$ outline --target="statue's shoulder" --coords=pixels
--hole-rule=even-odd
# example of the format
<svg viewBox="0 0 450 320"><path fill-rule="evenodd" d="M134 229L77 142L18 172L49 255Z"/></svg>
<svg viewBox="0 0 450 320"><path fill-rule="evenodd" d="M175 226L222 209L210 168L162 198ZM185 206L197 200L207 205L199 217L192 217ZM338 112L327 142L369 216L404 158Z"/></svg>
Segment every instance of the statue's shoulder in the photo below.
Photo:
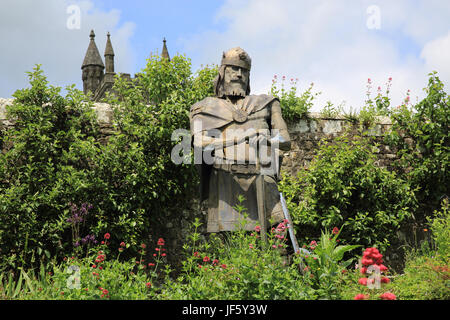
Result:
<svg viewBox="0 0 450 320"><path fill-rule="evenodd" d="M249 108L255 110L253 111L258 111L263 109L271 105L272 102L276 100L279 101L279 99L271 95L264 94L261 94L257 95L250 95L247 97L248 101L247 104L253 107Z"/></svg>
<svg viewBox="0 0 450 320"><path fill-rule="evenodd" d="M203 111L206 107L216 105L218 102L219 104L220 99L216 97L207 97L197 102L191 106L190 111L192 113L198 113Z"/></svg>
<svg viewBox="0 0 450 320"><path fill-rule="evenodd" d="M259 94L257 95L250 95L249 94L248 99L253 102L257 102L259 104L264 103L262 104L267 104L275 100L277 100L279 99L271 95L265 94Z"/></svg>

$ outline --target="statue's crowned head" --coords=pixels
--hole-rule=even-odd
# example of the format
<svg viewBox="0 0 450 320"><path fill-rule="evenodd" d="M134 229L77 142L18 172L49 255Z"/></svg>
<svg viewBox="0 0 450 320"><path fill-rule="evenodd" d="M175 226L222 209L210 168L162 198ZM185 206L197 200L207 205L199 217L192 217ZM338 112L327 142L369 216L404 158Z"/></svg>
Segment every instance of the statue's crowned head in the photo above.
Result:
<svg viewBox="0 0 450 320"><path fill-rule="evenodd" d="M234 97L244 97L250 93L250 81L249 77L251 66L251 57L242 49L238 47L230 49L229 51L223 53L222 58L221 65L219 69L219 73L215 80L214 85L215 93L217 97L233 96Z"/></svg>

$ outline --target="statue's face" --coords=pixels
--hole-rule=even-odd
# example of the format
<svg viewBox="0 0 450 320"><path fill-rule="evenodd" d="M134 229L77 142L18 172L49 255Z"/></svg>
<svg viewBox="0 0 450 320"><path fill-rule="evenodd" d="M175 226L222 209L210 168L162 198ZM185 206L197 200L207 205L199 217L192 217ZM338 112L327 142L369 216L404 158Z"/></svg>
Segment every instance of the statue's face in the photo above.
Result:
<svg viewBox="0 0 450 320"><path fill-rule="evenodd" d="M227 65L225 69L224 80L224 87L225 95L230 96L238 96L245 97L248 85L249 79L249 70L236 66Z"/></svg>

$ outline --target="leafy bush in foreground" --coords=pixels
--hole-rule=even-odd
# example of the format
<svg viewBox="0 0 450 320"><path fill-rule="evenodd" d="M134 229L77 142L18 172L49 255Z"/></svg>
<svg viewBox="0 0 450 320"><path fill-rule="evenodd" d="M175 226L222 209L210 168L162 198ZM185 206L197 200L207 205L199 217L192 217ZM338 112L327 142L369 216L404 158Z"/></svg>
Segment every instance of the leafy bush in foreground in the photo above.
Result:
<svg viewBox="0 0 450 320"><path fill-rule="evenodd" d="M285 176L279 187L285 195L299 238L311 237L318 238L321 228L332 228L336 226L346 226L340 238L348 243L359 244L365 246L378 246L381 250L387 247L403 221L410 216L416 206L415 196L408 183L400 178L394 173L375 165L376 157L372 151L373 145L370 137L355 134L351 139L347 134L337 138L331 143L322 143L316 155L309 168L301 170L296 177Z"/></svg>

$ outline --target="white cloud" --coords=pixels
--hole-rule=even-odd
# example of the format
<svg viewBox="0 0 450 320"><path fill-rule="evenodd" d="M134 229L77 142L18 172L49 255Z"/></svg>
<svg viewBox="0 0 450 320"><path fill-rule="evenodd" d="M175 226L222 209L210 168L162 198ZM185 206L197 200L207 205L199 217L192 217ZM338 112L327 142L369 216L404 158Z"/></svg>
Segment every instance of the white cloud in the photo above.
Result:
<svg viewBox="0 0 450 320"><path fill-rule="evenodd" d="M45 1L25 0L2 0L0 4L0 36L1 42L0 53L0 97L10 97L15 90L28 86L26 71L31 71L35 64L41 64L45 74L51 84L63 87L75 83L78 88L82 89L81 72L81 65L89 43L89 32L93 28L96 34L95 41L103 58L106 41L106 34L109 30L116 57L116 71L123 72L130 70L134 63L134 55L130 43L130 38L133 34L135 26L132 22L120 23L120 11L116 10L105 12L98 10L92 1L49 0ZM80 23L80 29L68 29L66 20L72 15L67 12L67 7L72 4L78 5L81 10Z"/></svg>
<svg viewBox="0 0 450 320"><path fill-rule="evenodd" d="M252 58L251 88L253 93L267 93L274 74L284 75L288 78L299 78L299 91L305 90L310 82L314 82L316 90L323 91L313 110L317 111L329 100L337 104L345 100L348 107L359 108L365 100L367 79L372 78L375 93L378 86L383 87L389 77L393 77L391 96L393 105L400 104L409 88L414 101L414 96L423 97L423 88L427 83L427 75L435 65L439 72L445 74L450 66L448 55L448 40L450 5L441 1L408 0L384 1L334 1L324 0L308 1L286 0L282 1L268 0L249 0L245 1L227 0L216 15L216 22L226 25L225 31L220 32L212 30L185 39L185 51L192 57L194 66L202 64L220 63L221 52L238 45L248 52ZM381 29L368 29L367 24L368 15L367 8L374 4L380 9Z"/></svg>
<svg viewBox="0 0 450 320"><path fill-rule="evenodd" d="M425 60L426 67L430 70L435 70L439 72L439 77L445 84L450 85L450 31L444 36L438 38L426 43L421 53L421 57Z"/></svg>

